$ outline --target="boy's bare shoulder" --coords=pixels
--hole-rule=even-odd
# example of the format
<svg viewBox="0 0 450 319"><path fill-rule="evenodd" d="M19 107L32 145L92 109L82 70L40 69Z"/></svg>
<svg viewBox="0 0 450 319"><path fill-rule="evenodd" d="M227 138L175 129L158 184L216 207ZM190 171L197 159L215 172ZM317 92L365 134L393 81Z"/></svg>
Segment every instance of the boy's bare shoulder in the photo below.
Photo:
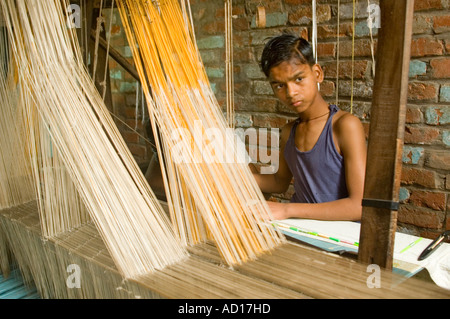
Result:
<svg viewBox="0 0 450 319"><path fill-rule="evenodd" d="M339 110L335 115L333 119L333 126L337 132L338 131L352 129L358 129L362 128L362 124L359 118L352 114L348 112L341 110Z"/></svg>

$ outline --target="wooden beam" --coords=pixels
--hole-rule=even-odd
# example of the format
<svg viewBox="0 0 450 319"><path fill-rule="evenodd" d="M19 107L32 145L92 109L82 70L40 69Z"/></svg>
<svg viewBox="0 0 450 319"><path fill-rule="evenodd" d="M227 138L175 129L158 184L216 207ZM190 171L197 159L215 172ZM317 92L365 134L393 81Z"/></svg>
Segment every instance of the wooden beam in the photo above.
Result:
<svg viewBox="0 0 450 319"><path fill-rule="evenodd" d="M394 240L397 223L398 192L400 186L407 92L414 0L380 0L381 16L381 27L378 33L377 56L370 121L370 125L367 162L359 252L358 257L359 261L369 264L375 264L383 268L392 269Z"/></svg>
<svg viewBox="0 0 450 319"><path fill-rule="evenodd" d="M136 69L133 64L129 63L127 59L122 56L120 52L117 51L117 50L110 46L109 51L109 56L112 58L128 72L135 79L140 82L140 78L138 73ZM101 35L99 38L99 45L103 50L107 50L107 42ZM91 30L91 38L94 42L96 37L95 30Z"/></svg>

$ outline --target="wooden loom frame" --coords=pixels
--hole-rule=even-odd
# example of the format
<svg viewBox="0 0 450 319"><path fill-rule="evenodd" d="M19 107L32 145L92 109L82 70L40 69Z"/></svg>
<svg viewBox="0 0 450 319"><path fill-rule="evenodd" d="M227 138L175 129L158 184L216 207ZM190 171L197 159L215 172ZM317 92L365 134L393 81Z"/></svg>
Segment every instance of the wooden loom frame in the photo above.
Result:
<svg viewBox="0 0 450 319"><path fill-rule="evenodd" d="M414 0L397 1L389 0L380 0L382 26L389 25L400 32L394 34L388 33L386 28L381 28L378 36L376 72L372 102L365 189L363 205L363 215L361 224L360 247L358 259L363 262L370 264L376 264L384 268L392 269L394 240L396 229L398 202L398 190L400 185L401 161L405 120L406 101L413 15ZM139 82L139 77L134 67L130 64L116 51L112 50L109 55L130 73ZM93 0L88 2L94 9L99 7L100 0ZM102 38L99 44L106 51L106 41ZM380 181L387 187L379 187ZM96 16L93 12L91 20ZM102 59L106 59L106 55L102 55ZM100 65L106 64L102 60ZM380 172L384 173L380 178ZM92 29L92 38L94 33Z"/></svg>
<svg viewBox="0 0 450 319"><path fill-rule="evenodd" d="M361 244L361 251L369 252L369 259L360 256L361 265L357 266L348 261L342 263L346 265L351 265L361 271L363 264L371 263L375 263L385 268L391 268L392 263L389 266L389 258L392 258L392 251L389 247L393 247L393 242L392 237L395 232L395 228L390 227L387 233L385 230L380 232L378 228L377 231L371 231L371 228L366 226L381 219L384 223L381 225L386 225L386 220L388 220L388 224L391 225L395 217L392 213L386 219L385 208L381 208L384 210L380 213L377 211L368 216L365 212L363 218L362 229L370 229L360 236L364 239ZM387 244L382 247L387 248L385 253L376 253L374 258L372 255L373 247L365 243L372 241L371 240L380 241ZM121 55L113 50L109 52L111 57L112 57L128 71L133 74L133 67L127 63L124 59L121 61ZM217 256L213 250L209 252L209 248L204 249L208 252L202 251L203 248L193 248L196 254L200 255L209 259L217 260ZM239 269L246 274L252 274L259 277L262 276L267 280L271 279L263 276L265 275L261 273L256 269L253 269L252 266L244 265ZM399 6L394 4L394 0L382 0L380 4L386 8L399 8ZM403 68L402 76L404 76L405 56L410 57L406 53L407 50L403 47L403 51L404 53L402 57L403 63L401 64ZM317 297L325 297L330 295L327 293L317 294L312 293L307 295ZM414 1L407 1L407 5L402 9L411 9L412 3ZM398 152L400 144L398 139L396 139L396 151ZM161 293L162 296L167 297L177 297L177 295L167 295L166 293ZM293 293L292 297L296 298L302 296L302 294ZM333 258L325 257L323 258L328 262L333 262ZM288 289L294 288L283 282L283 286L290 288ZM390 17L386 15L382 21L386 21ZM100 60L99 66L107 65ZM241 297L249 298L252 295L242 295ZM395 193L395 184L393 184L392 192ZM395 102L388 105L395 108ZM405 40L407 32L405 32L402 36ZM400 119L403 115L400 109L399 115ZM14 213L14 209L10 210L7 211L12 214ZM379 86L383 87L383 82L379 82ZM104 54L103 57L106 62L107 57ZM178 295L180 297L189 297L185 295ZM404 86L404 81L400 81L401 85ZM344 294L344 296L351 296L351 294ZM286 280L286 276L280 279ZM398 173L394 175L398 178ZM293 291L298 291L296 287ZM405 45L406 41L401 42ZM388 79L393 80L389 76ZM404 90L400 90L400 92L404 92ZM371 145L369 141L369 149ZM398 153L393 155L398 156ZM372 194L368 193L369 197ZM374 89L374 96L376 94ZM377 90L378 94L381 92ZM401 137L399 141L402 141ZM407 296L408 294L403 293ZM381 52L379 47L379 52ZM402 97L404 96L400 93ZM388 196L388 201L390 201ZM301 252L301 250L297 252Z"/></svg>

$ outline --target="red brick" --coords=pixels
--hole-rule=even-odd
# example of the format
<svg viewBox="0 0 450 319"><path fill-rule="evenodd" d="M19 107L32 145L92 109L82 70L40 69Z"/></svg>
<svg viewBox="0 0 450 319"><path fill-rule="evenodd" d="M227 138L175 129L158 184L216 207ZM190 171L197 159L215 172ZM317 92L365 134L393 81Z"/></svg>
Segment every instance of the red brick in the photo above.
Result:
<svg viewBox="0 0 450 319"><path fill-rule="evenodd" d="M445 40L445 49L446 53L450 53L450 40Z"/></svg>
<svg viewBox="0 0 450 319"><path fill-rule="evenodd" d="M433 171L417 168L403 167L402 172L401 179L403 184L408 185L418 185L432 189L436 188L436 173Z"/></svg>
<svg viewBox="0 0 450 319"><path fill-rule="evenodd" d="M442 150L435 150L433 151L429 151L426 158L425 163L426 166L431 168L443 170L448 170L450 166L450 151Z"/></svg>
<svg viewBox="0 0 450 319"><path fill-rule="evenodd" d="M337 26L335 25L318 25L317 28L317 35L318 39L321 39L336 38L337 32ZM350 23L341 23L339 30L339 37L349 36L353 34L352 24Z"/></svg>
<svg viewBox="0 0 450 319"><path fill-rule="evenodd" d="M124 105L125 105L125 96L122 94L112 94L113 104L119 106L119 108Z"/></svg>
<svg viewBox="0 0 450 319"><path fill-rule="evenodd" d="M436 78L450 78L450 58L436 58L438 59L433 59L429 62L433 70L433 76Z"/></svg>
<svg viewBox="0 0 450 319"><path fill-rule="evenodd" d="M245 47L241 48L234 48L233 51L233 59L235 63L246 62L254 62L254 56L253 52L250 47Z"/></svg>
<svg viewBox="0 0 450 319"><path fill-rule="evenodd" d="M443 8L442 5L441 0L415 0L414 5L414 11L418 11L435 9L439 9Z"/></svg>
<svg viewBox="0 0 450 319"><path fill-rule="evenodd" d="M438 85L433 83L419 82L412 82L408 84L408 99L411 100L417 100L422 101L426 100L437 101L438 95Z"/></svg>
<svg viewBox="0 0 450 319"><path fill-rule="evenodd" d="M436 210L444 211L446 204L446 194L444 193L425 191L418 190L414 190L411 194L409 199L410 203L416 206L421 207L427 207Z"/></svg>
<svg viewBox="0 0 450 319"><path fill-rule="evenodd" d="M135 128L135 126L138 131L145 129L142 123L142 121L137 121L134 119L127 119L123 122L130 127Z"/></svg>
<svg viewBox="0 0 450 319"><path fill-rule="evenodd" d="M201 29L204 34L209 34L207 35L222 33L223 35L225 28L225 24L223 20L219 20L209 23L205 24Z"/></svg>
<svg viewBox="0 0 450 319"><path fill-rule="evenodd" d="M234 84L234 93L237 95L249 95L250 89L250 81L240 82L235 81ZM225 81L215 81L219 84L217 86L222 92L226 92L227 88Z"/></svg>
<svg viewBox="0 0 450 319"><path fill-rule="evenodd" d="M413 20L413 34L422 34L427 33L431 30L432 26L432 17L422 14L415 14Z"/></svg>
<svg viewBox="0 0 450 319"><path fill-rule="evenodd" d="M305 24L312 19L312 6L304 6L296 8L293 12L291 12L288 17L289 21L292 25ZM317 5L317 13L316 15L318 24L331 20L331 9L329 5Z"/></svg>
<svg viewBox="0 0 450 319"><path fill-rule="evenodd" d="M275 113L277 109L278 100L275 98L267 98L269 97L259 98L257 97L250 100L237 97L235 97L235 110L242 112L268 112Z"/></svg>
<svg viewBox="0 0 450 319"><path fill-rule="evenodd" d="M334 43L318 43L317 48L318 55L320 58L329 57L335 57L336 51L336 44Z"/></svg>
<svg viewBox="0 0 450 319"><path fill-rule="evenodd" d="M233 19L233 30L238 31L245 31L249 29L249 23L246 17L238 17L235 19Z"/></svg>
<svg viewBox="0 0 450 319"><path fill-rule="evenodd" d="M438 55L442 55L443 53L443 46L442 41L431 38L417 38L419 39L414 39L412 40L411 49L411 56L414 57L418 57Z"/></svg>
<svg viewBox="0 0 450 319"><path fill-rule="evenodd" d="M398 222L414 225L421 227L438 229L442 228L444 220L444 216L443 212L438 212L425 208L419 207L415 207L411 205L401 205L398 214Z"/></svg>
<svg viewBox="0 0 450 319"><path fill-rule="evenodd" d="M323 97L330 97L334 95L335 93L335 85L333 81L324 81L324 82L320 84L320 91Z"/></svg>
<svg viewBox="0 0 450 319"><path fill-rule="evenodd" d="M434 17L433 22L433 28L436 33L440 33L449 31L450 29L450 15L445 15L447 16L438 16Z"/></svg>
<svg viewBox="0 0 450 319"><path fill-rule="evenodd" d="M110 41L110 46L115 48L120 47L122 47L126 45L127 43L126 38L125 36L117 35L116 36L112 35Z"/></svg>
<svg viewBox="0 0 450 319"><path fill-rule="evenodd" d="M405 127L404 140L405 143L418 144L432 144L437 141L440 135L440 129L423 126L424 127L418 126L412 126L408 125Z"/></svg>
<svg viewBox="0 0 450 319"><path fill-rule="evenodd" d="M139 143L139 141L140 137L138 133L130 131L126 131L122 133L123 138L126 143Z"/></svg>
<svg viewBox="0 0 450 319"><path fill-rule="evenodd" d="M414 124L421 123L423 120L423 115L421 111L418 107L407 107L406 112L406 123L409 124Z"/></svg>
<svg viewBox="0 0 450 319"><path fill-rule="evenodd" d="M279 128L280 128L287 124L289 120L285 117L275 116L272 114L262 114L260 115L254 115L253 118L253 123L255 127Z"/></svg>
<svg viewBox="0 0 450 319"><path fill-rule="evenodd" d="M355 57L356 56L371 56L371 40L369 39L359 39L355 41L354 46L354 51L353 49L353 45L352 41L343 41L340 43L339 54L340 57L351 57L352 55L352 50ZM376 48L377 42L375 39L374 44L374 53L376 53Z"/></svg>
<svg viewBox="0 0 450 319"><path fill-rule="evenodd" d="M136 108L134 107L130 107L122 106L120 109L120 115L124 116L127 119L135 119L136 117ZM139 114L138 112L138 116L139 118Z"/></svg>
<svg viewBox="0 0 450 319"><path fill-rule="evenodd" d="M134 145L130 144L128 146L130 150L133 155L141 158L145 158L145 157L147 153L147 149L145 146L139 145Z"/></svg>
<svg viewBox="0 0 450 319"><path fill-rule="evenodd" d="M311 4L311 0L284 0L285 4L292 5L294 5L309 4L307 5Z"/></svg>
<svg viewBox="0 0 450 319"><path fill-rule="evenodd" d="M365 78L369 67L369 62L366 60L358 60L354 61L354 65L353 76L354 79L358 79ZM352 61L340 61L339 66L339 78L344 79L352 79ZM333 63L324 64L323 67L326 78L331 78L336 79L336 62L331 62Z"/></svg>

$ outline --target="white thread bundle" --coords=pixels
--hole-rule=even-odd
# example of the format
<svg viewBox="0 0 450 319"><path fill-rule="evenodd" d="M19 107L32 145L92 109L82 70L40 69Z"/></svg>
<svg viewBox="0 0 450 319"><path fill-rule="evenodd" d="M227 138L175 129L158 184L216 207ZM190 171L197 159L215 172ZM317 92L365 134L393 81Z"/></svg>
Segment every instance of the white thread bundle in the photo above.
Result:
<svg viewBox="0 0 450 319"><path fill-rule="evenodd" d="M118 268L125 277L134 277L182 260L188 254L176 240L172 228L160 205L120 135L91 79L83 66L77 41L66 27L62 13L69 3L62 5L60 0L35 1L31 0L6 0L1 2L7 28L9 32L13 54L19 62L19 78L23 86L24 93L32 98L44 123L48 126L53 145L57 148L70 174Z"/></svg>
<svg viewBox="0 0 450 319"><path fill-rule="evenodd" d="M35 199L36 195L33 185L30 162L26 148L26 141L27 129L23 120L23 100L17 78L16 66L15 61L8 47L6 32L0 29L0 139L0 208L5 208L19 205Z"/></svg>

